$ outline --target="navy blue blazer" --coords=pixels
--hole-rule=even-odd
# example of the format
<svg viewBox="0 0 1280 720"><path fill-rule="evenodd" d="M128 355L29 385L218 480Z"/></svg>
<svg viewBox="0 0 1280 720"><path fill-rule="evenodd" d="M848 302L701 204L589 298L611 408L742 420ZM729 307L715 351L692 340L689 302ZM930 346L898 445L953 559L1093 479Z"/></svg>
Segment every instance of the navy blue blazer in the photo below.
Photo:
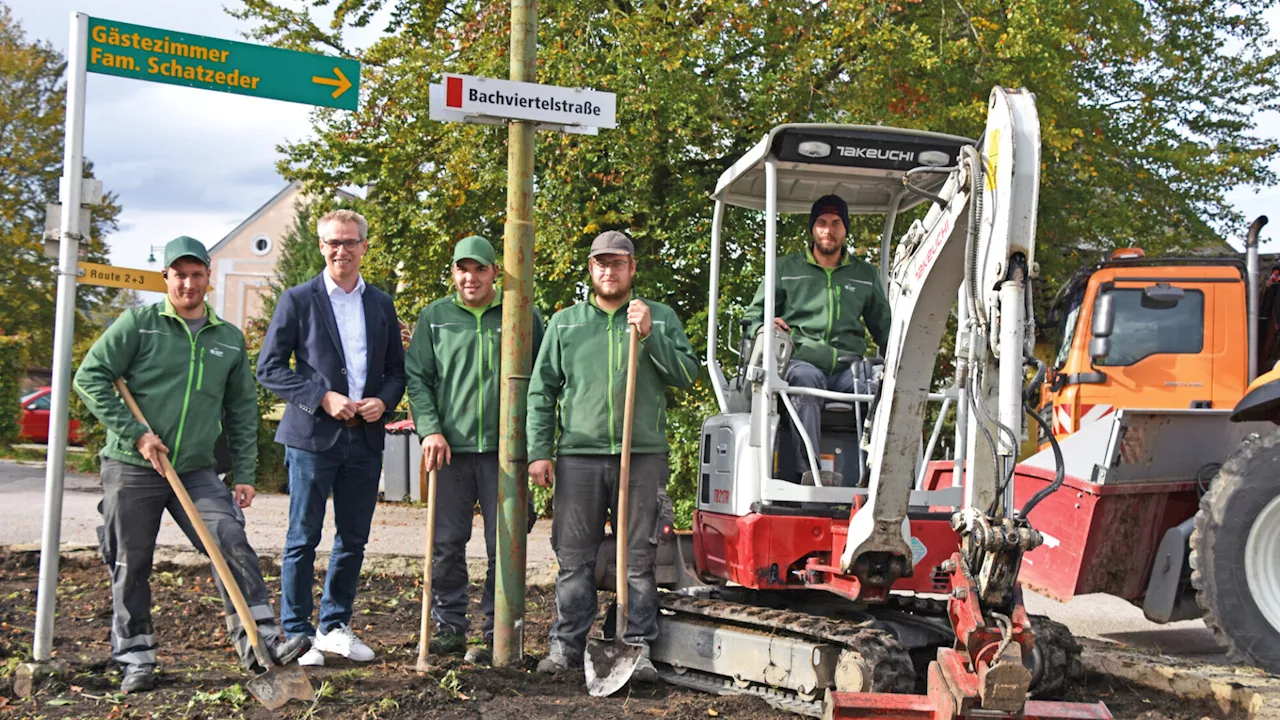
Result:
<svg viewBox="0 0 1280 720"><path fill-rule="evenodd" d="M261 384L288 403L274 440L284 445L313 452L324 452L336 443L344 424L321 409L321 401L327 391L348 394L344 351L322 273L308 282L289 289L282 294L265 337L258 361L256 376ZM406 388L403 348L398 320L391 296L367 283L363 296L368 356L364 398L381 398L389 414L397 406ZM385 415L377 422L364 425L370 447L380 453L385 441Z"/></svg>

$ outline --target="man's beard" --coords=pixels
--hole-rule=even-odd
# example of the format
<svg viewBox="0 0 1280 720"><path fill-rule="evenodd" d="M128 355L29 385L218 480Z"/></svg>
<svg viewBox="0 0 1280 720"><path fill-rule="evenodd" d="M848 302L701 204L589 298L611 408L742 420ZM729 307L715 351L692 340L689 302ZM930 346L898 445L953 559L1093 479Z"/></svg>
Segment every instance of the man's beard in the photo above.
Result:
<svg viewBox="0 0 1280 720"><path fill-rule="evenodd" d="M592 290L596 297L608 301L615 301L627 298L630 293L631 287L629 282L624 286L620 284L618 290L612 293L606 293L598 282L592 279Z"/></svg>

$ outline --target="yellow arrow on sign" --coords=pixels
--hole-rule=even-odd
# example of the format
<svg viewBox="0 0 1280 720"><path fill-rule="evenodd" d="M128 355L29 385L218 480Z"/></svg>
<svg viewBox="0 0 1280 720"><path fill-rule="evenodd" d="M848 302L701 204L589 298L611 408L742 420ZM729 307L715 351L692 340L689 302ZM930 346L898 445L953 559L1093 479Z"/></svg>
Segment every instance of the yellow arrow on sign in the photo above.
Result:
<svg viewBox="0 0 1280 720"><path fill-rule="evenodd" d="M352 84L340 69L336 66L332 69L337 78L332 78L321 76L312 76L312 82L318 84L334 86L336 88L331 95L335 99L339 97L345 92L352 87Z"/></svg>

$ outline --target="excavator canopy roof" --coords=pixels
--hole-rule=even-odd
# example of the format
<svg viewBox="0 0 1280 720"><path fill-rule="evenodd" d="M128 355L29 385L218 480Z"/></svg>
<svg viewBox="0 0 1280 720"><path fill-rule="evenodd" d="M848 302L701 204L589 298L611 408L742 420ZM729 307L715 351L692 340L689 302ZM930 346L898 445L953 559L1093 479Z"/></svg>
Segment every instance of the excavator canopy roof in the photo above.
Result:
<svg viewBox="0 0 1280 720"><path fill-rule="evenodd" d="M784 124L774 128L718 178L713 198L729 205L765 210L765 160L771 156L777 160L777 213L808 213L815 199L834 192L847 202L850 214L886 214L895 211L895 198L901 196L896 208L899 212L925 201L922 197L905 191L902 180L907 171L920 167L951 167L957 165L961 146L976 144L972 139L937 133L877 126L826 124ZM930 192L940 189L947 177L946 173L913 176L912 184Z"/></svg>

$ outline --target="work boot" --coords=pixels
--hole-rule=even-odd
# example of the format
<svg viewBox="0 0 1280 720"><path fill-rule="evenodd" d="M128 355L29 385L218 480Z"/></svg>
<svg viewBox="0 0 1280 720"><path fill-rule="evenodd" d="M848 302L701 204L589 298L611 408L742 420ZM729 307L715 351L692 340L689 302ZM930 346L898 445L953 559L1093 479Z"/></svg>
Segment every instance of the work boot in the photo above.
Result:
<svg viewBox="0 0 1280 720"><path fill-rule="evenodd" d="M312 642L310 637L303 635L297 635L287 639L279 637L268 643L268 653L276 664L283 666L292 662L310 649Z"/></svg>
<svg viewBox="0 0 1280 720"><path fill-rule="evenodd" d="M120 687L120 691L126 694L134 692L140 692L149 691L155 689L154 665L150 664L141 665L129 664L124 668L124 675Z"/></svg>
<svg viewBox="0 0 1280 720"><path fill-rule="evenodd" d="M463 634L454 632L442 632L431 639L430 646L430 653L437 655L457 655L461 654L465 651L467 643L465 636Z"/></svg>
<svg viewBox="0 0 1280 720"><path fill-rule="evenodd" d="M580 668L582 664L580 660L576 662L559 653L553 651L541 660L537 665L536 672L540 674L556 675L576 669Z"/></svg>
<svg viewBox="0 0 1280 720"><path fill-rule="evenodd" d="M489 666L492 662L492 654L491 647L487 645L473 645L468 648L464 657L464 661L468 664Z"/></svg>
<svg viewBox="0 0 1280 720"><path fill-rule="evenodd" d="M656 668L646 654L641 656L634 669L631 678L632 682L644 684L652 684L658 682L659 676Z"/></svg>

